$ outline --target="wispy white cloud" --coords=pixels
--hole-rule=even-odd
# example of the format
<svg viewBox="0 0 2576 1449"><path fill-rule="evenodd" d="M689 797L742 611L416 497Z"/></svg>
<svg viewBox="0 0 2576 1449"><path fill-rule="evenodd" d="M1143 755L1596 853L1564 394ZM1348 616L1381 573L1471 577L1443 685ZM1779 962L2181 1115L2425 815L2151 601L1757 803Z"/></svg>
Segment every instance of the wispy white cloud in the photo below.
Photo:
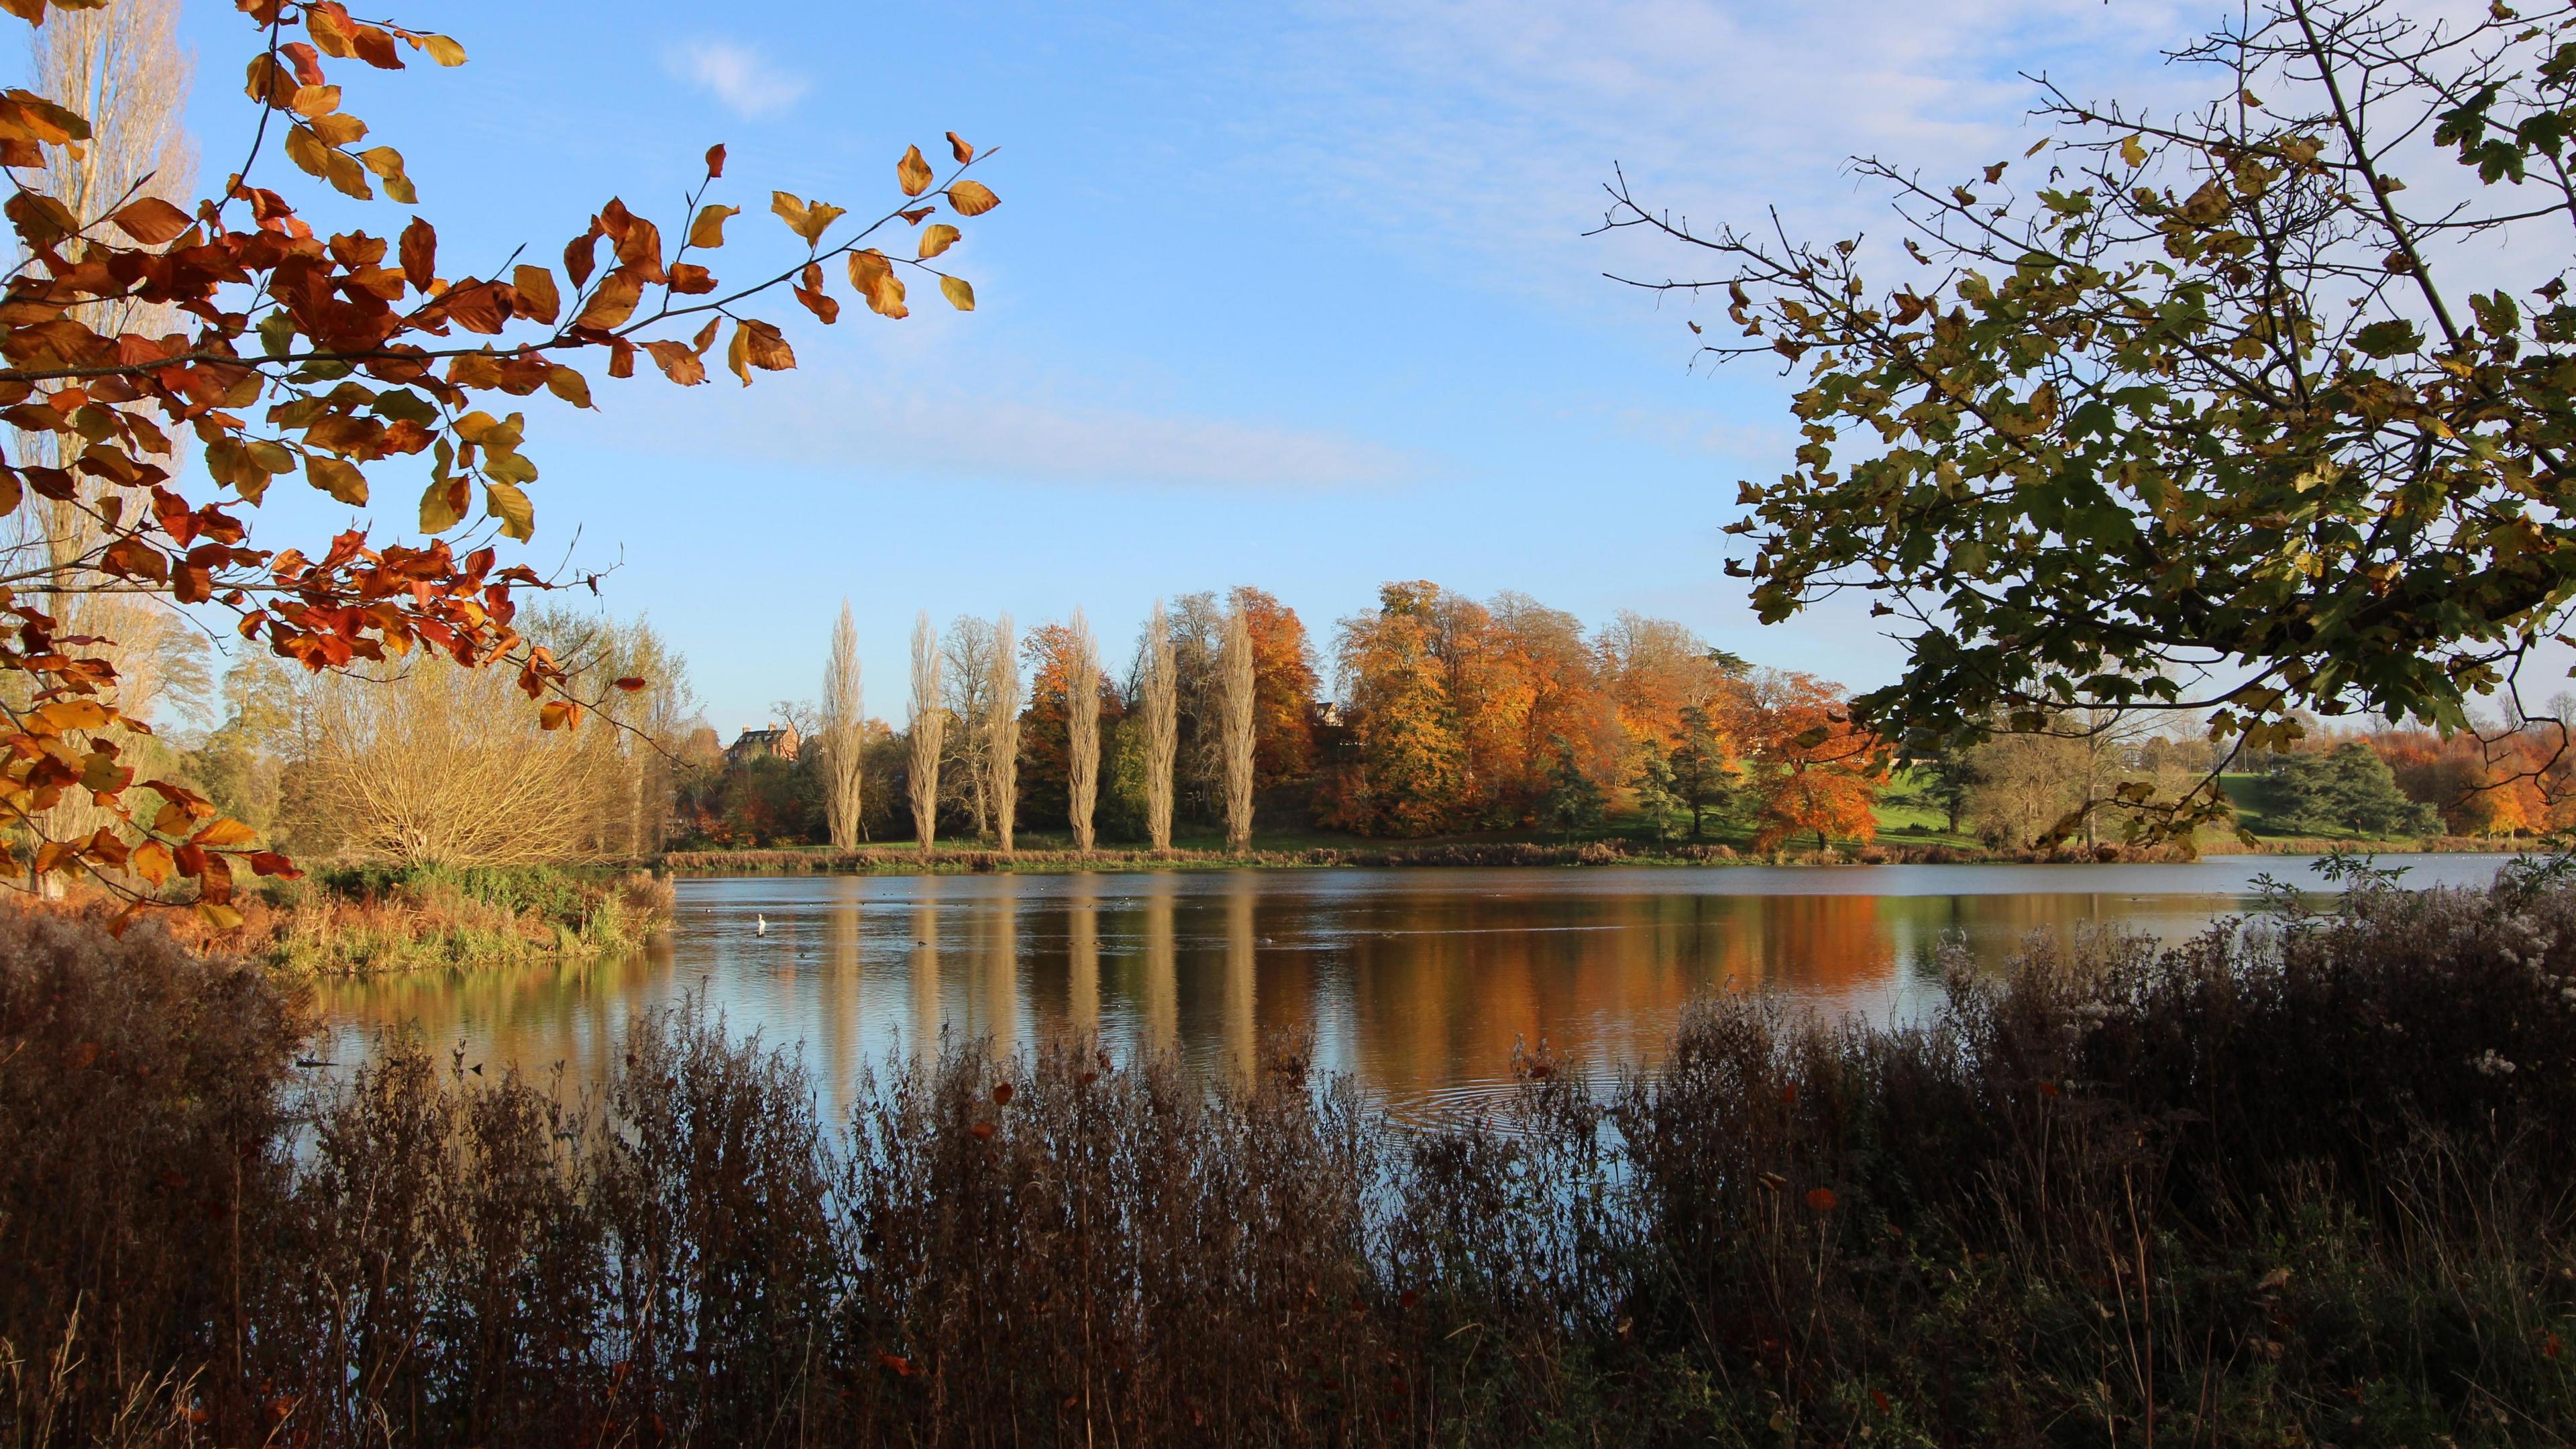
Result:
<svg viewBox="0 0 2576 1449"><path fill-rule="evenodd" d="M666 52L665 63L671 74L711 94L741 117L758 118L787 110L811 88L804 76L775 67L751 46L723 40L700 38L676 44Z"/></svg>
<svg viewBox="0 0 2576 1449"><path fill-rule="evenodd" d="M925 378L890 387L819 369L774 378L749 391L722 386L654 394L647 408L616 406L588 422L597 442L658 452L713 452L733 460L748 455L799 467L1051 485L1135 485L1326 492L1399 487L1425 479L1439 469L1422 455L1328 429L1218 416L1075 388L1009 384L989 377L976 388Z"/></svg>
<svg viewBox="0 0 2576 1449"><path fill-rule="evenodd" d="M2190 36L2200 14L2167 0L1827 0L1768 6L1733 0L1309 0L1311 48L1261 59L1284 78L1275 110L1247 120L1248 141L1266 149L1315 203L1377 217L1426 263L1515 289L1597 306L1600 270L1671 262L1672 250L1637 238L1583 239L1603 214L1602 184L1619 163L1640 193L1700 223L1759 223L1776 203L1795 233L1834 235L1863 223L1884 230L1882 199L1855 189L1841 158L1872 153L1940 175L2017 154L2032 138L2021 122L2036 90L2020 73L2045 68L2083 93L2154 102L2207 85L2163 67L2158 51Z"/></svg>

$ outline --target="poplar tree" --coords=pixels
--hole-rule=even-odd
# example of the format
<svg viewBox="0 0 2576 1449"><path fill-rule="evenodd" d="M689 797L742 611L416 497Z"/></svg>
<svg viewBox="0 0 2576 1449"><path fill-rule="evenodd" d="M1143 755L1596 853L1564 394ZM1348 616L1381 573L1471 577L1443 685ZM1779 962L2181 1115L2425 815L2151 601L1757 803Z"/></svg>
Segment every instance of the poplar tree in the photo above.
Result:
<svg viewBox="0 0 2576 1449"><path fill-rule="evenodd" d="M836 849L853 849L858 842L863 794L864 746L864 711L861 667L857 651L857 635L851 607L845 597L835 626L824 678L820 740L830 842Z"/></svg>
<svg viewBox="0 0 2576 1449"><path fill-rule="evenodd" d="M1016 636L1012 619L1006 612L997 619L990 657L984 731L987 749L988 795L997 847L1006 854L1014 849L1018 754L1022 698Z"/></svg>
<svg viewBox="0 0 2576 1449"><path fill-rule="evenodd" d="M1143 701L1146 718L1146 785L1149 841L1156 853L1170 850L1174 792L1174 774L1178 741L1178 678L1168 618L1161 600L1157 598L1149 617L1144 645Z"/></svg>
<svg viewBox="0 0 2576 1449"><path fill-rule="evenodd" d="M1100 709L1098 648L1093 634L1081 609L1075 609L1071 622L1072 649L1064 686L1067 717L1069 821L1077 850L1087 852L1094 848L1094 821L1100 760Z"/></svg>
<svg viewBox="0 0 2576 1449"><path fill-rule="evenodd" d="M909 798L919 848L927 852L934 845L942 741L945 719L940 696L940 654L938 637L925 612L918 614L912 644L910 716L908 722L909 770Z"/></svg>
<svg viewBox="0 0 2576 1449"><path fill-rule="evenodd" d="M1220 664L1220 720L1223 779L1228 850L1239 853L1249 848L1254 800L1255 666L1246 610L1238 603L1226 616Z"/></svg>

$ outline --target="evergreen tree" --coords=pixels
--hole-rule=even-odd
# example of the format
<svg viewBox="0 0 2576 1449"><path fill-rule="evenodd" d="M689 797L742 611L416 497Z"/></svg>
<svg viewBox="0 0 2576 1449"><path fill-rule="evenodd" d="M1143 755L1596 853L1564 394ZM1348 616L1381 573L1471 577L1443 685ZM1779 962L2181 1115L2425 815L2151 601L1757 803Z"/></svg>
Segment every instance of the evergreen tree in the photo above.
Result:
<svg viewBox="0 0 2576 1449"><path fill-rule="evenodd" d="M1675 792L1675 777L1672 764L1656 740L1648 739L1640 744L1637 768L1632 784L1635 801L1653 839L1661 842L1670 838L1673 814L1681 802Z"/></svg>
<svg viewBox="0 0 2576 1449"><path fill-rule="evenodd" d="M1680 711L1681 737L1668 758L1672 792L1679 805L1691 811L1690 839L1702 839L1704 815L1723 809L1731 797L1733 784L1724 747L1704 707L1690 706Z"/></svg>
<svg viewBox="0 0 2576 1449"><path fill-rule="evenodd" d="M1540 822L1570 839L1579 831L1598 828L1606 815L1606 798L1602 789L1583 772L1570 745L1561 739L1556 742L1558 757L1550 772L1546 791L1539 803Z"/></svg>
<svg viewBox="0 0 2576 1449"><path fill-rule="evenodd" d="M2400 790L2387 763L2368 744L2348 740L2327 751L2286 756L2271 784L2274 821L2289 830L2307 832L2346 831L2370 837L2433 834L2441 828L2434 807L2413 801Z"/></svg>

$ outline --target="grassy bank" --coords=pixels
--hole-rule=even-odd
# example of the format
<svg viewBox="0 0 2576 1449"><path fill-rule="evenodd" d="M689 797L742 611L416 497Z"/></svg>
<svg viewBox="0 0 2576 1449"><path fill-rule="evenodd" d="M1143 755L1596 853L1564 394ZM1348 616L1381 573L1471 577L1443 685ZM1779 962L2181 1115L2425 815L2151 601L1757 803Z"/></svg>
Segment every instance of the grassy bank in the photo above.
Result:
<svg viewBox="0 0 2576 1449"><path fill-rule="evenodd" d="M244 925L235 938L198 941L209 948L238 952L294 975L341 975L592 957L637 949L670 919L671 883L645 872L601 867L370 867L318 869L303 881L269 883L270 888L243 901Z"/></svg>
<svg viewBox="0 0 2576 1449"><path fill-rule="evenodd" d="M2339 914L2162 953L2104 936L1983 980L1952 961L1946 1001L1919 1026L1826 1028L1757 999L1713 1000L1685 1020L1658 1077L1581 1083L1539 1055L1500 1121L1407 1134L1277 1043L1255 1079L1211 1095L1167 1063L1115 1064L1074 1043L1019 1061L963 1050L860 1082L847 1122L825 1122L797 1065L690 1012L638 1021L616 1078L596 1097L463 1074L416 1045L298 1108L295 1007L258 973L194 959L146 926L121 943L62 919L0 916L0 1291L0 1441L9 1444L1117 1443L2512 1444L2563 1442L2576 1415L2576 898L2365 892Z"/></svg>

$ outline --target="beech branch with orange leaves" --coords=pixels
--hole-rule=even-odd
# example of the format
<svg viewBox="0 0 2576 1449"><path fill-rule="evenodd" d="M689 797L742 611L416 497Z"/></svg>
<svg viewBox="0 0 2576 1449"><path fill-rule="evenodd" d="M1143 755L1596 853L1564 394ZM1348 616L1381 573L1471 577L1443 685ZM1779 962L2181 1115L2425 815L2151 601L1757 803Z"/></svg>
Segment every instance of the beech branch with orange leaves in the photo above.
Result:
<svg viewBox="0 0 2576 1449"><path fill-rule="evenodd" d="M98 215L78 216L37 182L50 148L79 146L90 122L55 100L20 88L0 95L0 162L11 178L4 214L25 252L0 286L0 420L55 441L57 466L0 457L0 517L18 511L29 492L85 510L103 540L35 588L0 579L0 827L19 845L23 887L82 872L129 903L184 902L229 928L236 869L291 876L296 868L182 784L134 779L119 742L151 727L119 710L116 674L95 639L66 634L45 605L49 594L137 590L233 614L239 636L318 672L434 648L466 666L509 666L548 729L578 727L587 712L559 663L512 628L516 591L583 583L500 562L497 539L528 541L536 526L525 414L487 402L544 392L573 408L591 405L582 355L602 355L608 379L632 378L640 352L673 384L697 386L728 323L724 363L741 381L796 365L784 331L747 309L783 288L826 326L839 319L825 266L836 266L865 307L886 319L908 316L904 269L934 277L951 306L973 310L972 286L936 264L963 236L939 211L973 219L999 202L968 170L984 158L952 131L945 178L912 146L894 167L899 200L853 233L844 207L776 191L770 207L807 252L786 270L728 289L705 262L740 209L706 199L724 173L725 148L711 147L673 250L657 224L610 198L563 250L560 268L516 263L507 278L440 275L436 225L416 214L391 239L356 230L320 238L280 190L250 180L275 151L305 178L360 201L418 202L401 154L342 108L335 63L403 70L406 51L452 67L467 59L453 38L353 16L338 0L236 0L261 39L244 84L258 117L243 166L191 214L159 198L122 196ZM276 480L292 473L351 508L369 503L369 464L427 454L417 542L382 542L353 527L315 551L255 547L248 516ZM83 321L122 301L172 309L182 326L164 336L104 335ZM115 821L80 839L50 838L41 817L79 790ZM36 26L81 0L0 0L0 10ZM181 447L200 455L211 490L182 489ZM900 223L911 229L910 256L869 242Z"/></svg>

